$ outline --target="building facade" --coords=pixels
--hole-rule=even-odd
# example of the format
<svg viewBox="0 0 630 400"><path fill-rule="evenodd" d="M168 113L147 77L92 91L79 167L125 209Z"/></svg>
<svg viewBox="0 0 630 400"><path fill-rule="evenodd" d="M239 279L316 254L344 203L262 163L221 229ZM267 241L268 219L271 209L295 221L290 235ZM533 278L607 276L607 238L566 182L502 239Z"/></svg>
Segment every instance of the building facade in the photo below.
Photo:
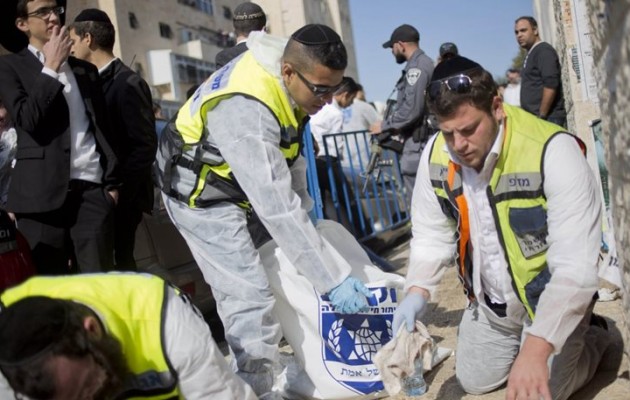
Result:
<svg viewBox="0 0 630 400"><path fill-rule="evenodd" d="M186 100L186 92L192 87L201 83L216 69L214 62L216 54L224 48L235 44L232 23L232 11L243 0L137 0L133 1L115 0L74 0L69 2L66 16L69 23L83 8L99 8L109 15L118 33L114 52L123 62L142 75L152 88L154 98L161 101L164 113L168 116ZM348 48L349 58L348 75L356 77L357 72L348 0L261 0L256 2L267 12L267 26L270 34L286 37L303 25L309 23L322 23L333 27L342 37Z"/></svg>

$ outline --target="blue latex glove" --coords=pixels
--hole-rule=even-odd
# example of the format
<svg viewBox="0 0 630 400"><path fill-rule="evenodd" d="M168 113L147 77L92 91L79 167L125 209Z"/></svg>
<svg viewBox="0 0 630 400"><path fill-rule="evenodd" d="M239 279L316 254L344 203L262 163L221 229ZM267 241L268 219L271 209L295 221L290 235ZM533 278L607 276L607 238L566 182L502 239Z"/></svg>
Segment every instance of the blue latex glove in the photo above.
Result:
<svg viewBox="0 0 630 400"><path fill-rule="evenodd" d="M331 290L328 294L328 296L335 310L336 311L343 314L353 314L360 311L364 311L368 309L368 305L366 297L370 297L373 295L370 291L359 279L349 276L339 285Z"/></svg>
<svg viewBox="0 0 630 400"><path fill-rule="evenodd" d="M397 334L404 321L408 332L413 332L415 328L415 321L421 317L425 310L427 303L427 299L419 293L408 293L401 303L398 306L394 314L392 327L395 336Z"/></svg>

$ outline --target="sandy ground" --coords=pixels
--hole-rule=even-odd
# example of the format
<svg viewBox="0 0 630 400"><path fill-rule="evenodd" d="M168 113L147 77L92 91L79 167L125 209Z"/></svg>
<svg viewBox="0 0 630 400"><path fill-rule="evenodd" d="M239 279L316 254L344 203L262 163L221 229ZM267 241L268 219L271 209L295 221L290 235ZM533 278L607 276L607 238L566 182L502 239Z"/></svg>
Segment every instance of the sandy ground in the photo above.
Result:
<svg viewBox="0 0 630 400"><path fill-rule="evenodd" d="M606 318L613 338L613 343L607 352L598 371L592 381L569 399L571 400L630 400L630 378L628 357L623 353L623 341L619 328L624 326L621 299L608 302L597 302L594 312ZM450 268L445 274L438 290L439 302L429 304L430 309L425 315L425 323L439 346L455 350L457 329L465 304L465 300L455 268ZM430 400L438 399L443 400L504 400L506 393L504 388L482 396L467 395L459 386L455 377L455 356L451 356L431 371L424 374L429 388L426 394L415 399ZM386 252L384 256L397 270L396 272L405 276L408 256L408 240ZM229 360L226 343L217 338L221 349ZM408 399L403 394L386 398L396 400ZM285 344L280 351L291 354L291 347Z"/></svg>
<svg viewBox="0 0 630 400"><path fill-rule="evenodd" d="M621 299L608 302L598 302L595 307L595 312L606 318L614 341L606 354L594 379L577 393L572 396L570 400L600 399L605 400L630 400L630 380L627 357L623 352L623 341L619 328L623 329L623 319ZM438 291L438 303L430 303L425 322L431 334L435 339L439 346L455 349L457 327L466 302L455 269L451 267L445 274ZM493 400L505 399L505 389L481 396L466 395L458 385L455 376L455 356L451 357L424 376L430 389L421 399L426 400L438 399L443 400L476 399ZM391 250L386 257L393 265L399 268L396 272L405 275L408 255L408 241ZM408 398L403 395L388 397L397 400Z"/></svg>

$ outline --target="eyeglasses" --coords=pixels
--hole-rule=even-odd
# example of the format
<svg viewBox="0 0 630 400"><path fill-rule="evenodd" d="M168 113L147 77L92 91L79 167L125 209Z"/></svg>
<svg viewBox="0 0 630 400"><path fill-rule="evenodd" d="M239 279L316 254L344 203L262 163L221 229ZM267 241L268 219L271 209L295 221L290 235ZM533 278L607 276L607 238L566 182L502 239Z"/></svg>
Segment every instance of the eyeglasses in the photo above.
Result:
<svg viewBox="0 0 630 400"><path fill-rule="evenodd" d="M56 7L44 7L32 12L27 14L28 17L37 17L43 19L45 19L50 18L53 13L58 16L65 13L65 8L62 6L58 6Z"/></svg>
<svg viewBox="0 0 630 400"><path fill-rule="evenodd" d="M314 84L309 81L298 71L294 69L294 70L300 79L314 95L318 97L322 97L334 93L340 89L343 83L343 82L335 86L319 85Z"/></svg>
<svg viewBox="0 0 630 400"><path fill-rule="evenodd" d="M428 87L427 90L430 100L435 100L440 94L441 88L444 84L450 92L451 91L458 93L466 93L470 91L472 84L472 79L468 75L462 74L452 76L445 79L431 82Z"/></svg>

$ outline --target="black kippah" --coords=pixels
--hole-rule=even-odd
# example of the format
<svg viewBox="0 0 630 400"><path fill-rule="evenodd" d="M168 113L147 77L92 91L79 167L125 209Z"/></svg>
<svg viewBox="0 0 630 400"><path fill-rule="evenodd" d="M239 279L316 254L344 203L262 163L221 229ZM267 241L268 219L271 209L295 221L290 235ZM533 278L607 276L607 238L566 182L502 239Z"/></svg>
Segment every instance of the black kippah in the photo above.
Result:
<svg viewBox="0 0 630 400"><path fill-rule="evenodd" d="M101 10L93 8L85 9L80 12L75 18L74 22L102 22L106 23L111 24L111 20L105 12Z"/></svg>
<svg viewBox="0 0 630 400"><path fill-rule="evenodd" d="M332 29L326 25L318 24L310 24L302 27L292 34L291 39L308 46L313 45L318 45L340 43L342 38Z"/></svg>
<svg viewBox="0 0 630 400"><path fill-rule="evenodd" d="M481 65L467 58L460 56L440 62L435 68L432 75L432 80L435 81L444 79L453 76L461 74L461 73L475 69L482 69Z"/></svg>
<svg viewBox="0 0 630 400"><path fill-rule="evenodd" d="M63 300L35 296L22 299L0 312L0 365L5 367L23 365L43 355L66 334L66 328L68 321L68 308Z"/></svg>

